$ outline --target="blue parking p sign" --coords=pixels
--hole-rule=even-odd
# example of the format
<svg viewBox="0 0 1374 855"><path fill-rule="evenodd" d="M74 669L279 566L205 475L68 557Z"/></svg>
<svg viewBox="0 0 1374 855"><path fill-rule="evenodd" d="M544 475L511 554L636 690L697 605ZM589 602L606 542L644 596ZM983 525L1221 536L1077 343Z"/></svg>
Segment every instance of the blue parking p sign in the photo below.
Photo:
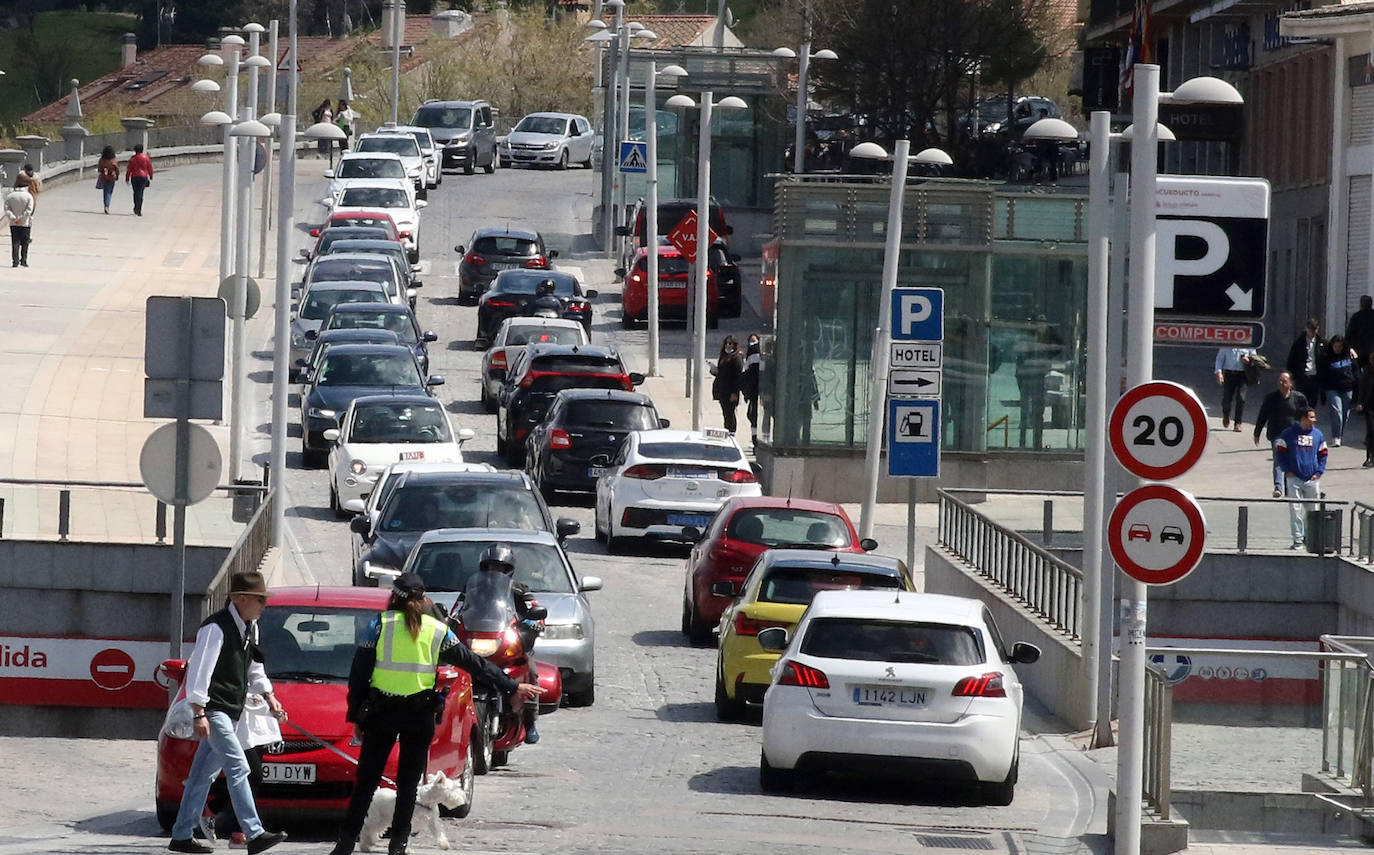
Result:
<svg viewBox="0 0 1374 855"><path fill-rule="evenodd" d="M891 336L894 341L943 341L943 289L932 287L900 287L893 290L891 310Z"/></svg>
<svg viewBox="0 0 1374 855"><path fill-rule="evenodd" d="M938 477L940 452L940 401L933 399L889 399L888 404L887 438L888 446L888 475L895 477Z"/></svg>

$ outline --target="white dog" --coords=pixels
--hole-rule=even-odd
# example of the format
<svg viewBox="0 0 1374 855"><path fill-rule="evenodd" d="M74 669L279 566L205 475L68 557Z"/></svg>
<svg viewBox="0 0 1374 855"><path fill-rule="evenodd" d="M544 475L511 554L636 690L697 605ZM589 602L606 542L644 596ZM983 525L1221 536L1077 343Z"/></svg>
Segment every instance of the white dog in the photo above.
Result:
<svg viewBox="0 0 1374 855"><path fill-rule="evenodd" d="M416 812L413 821L414 828L420 830L427 829L440 849L447 850L452 847L445 832L438 808L442 806L451 809L461 807L468 802L460 780L447 778L442 771L423 779L417 790ZM391 824L396 802L396 790L379 787L375 792L360 835L360 849L364 852L371 852L375 846L381 845L382 835Z"/></svg>

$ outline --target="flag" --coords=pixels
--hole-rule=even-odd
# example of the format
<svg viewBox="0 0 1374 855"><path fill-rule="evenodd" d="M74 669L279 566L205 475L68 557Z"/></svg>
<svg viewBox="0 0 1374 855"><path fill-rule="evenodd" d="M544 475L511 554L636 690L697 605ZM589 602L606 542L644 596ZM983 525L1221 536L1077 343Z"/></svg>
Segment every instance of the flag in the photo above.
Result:
<svg viewBox="0 0 1374 855"><path fill-rule="evenodd" d="M1124 56L1124 62L1120 75L1120 84L1126 100L1132 98L1133 86L1133 70L1135 65L1141 63L1152 63L1154 59L1154 49L1151 17L1150 0L1135 0L1131 26Z"/></svg>

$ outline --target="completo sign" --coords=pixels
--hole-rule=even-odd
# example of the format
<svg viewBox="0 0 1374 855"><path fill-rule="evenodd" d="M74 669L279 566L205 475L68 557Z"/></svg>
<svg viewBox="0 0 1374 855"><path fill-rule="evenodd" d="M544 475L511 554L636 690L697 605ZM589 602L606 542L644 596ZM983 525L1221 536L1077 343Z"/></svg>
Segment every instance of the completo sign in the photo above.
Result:
<svg viewBox="0 0 1374 855"><path fill-rule="evenodd" d="M1161 321L1154 324L1154 339L1157 344L1176 345L1204 345L1258 347L1263 343L1263 323L1230 324L1201 321L1192 322L1184 321L1175 322Z"/></svg>
<svg viewBox="0 0 1374 855"><path fill-rule="evenodd" d="M39 637L0 636L0 704L159 709L167 706L167 689L157 682L157 669L169 654L167 641Z"/></svg>

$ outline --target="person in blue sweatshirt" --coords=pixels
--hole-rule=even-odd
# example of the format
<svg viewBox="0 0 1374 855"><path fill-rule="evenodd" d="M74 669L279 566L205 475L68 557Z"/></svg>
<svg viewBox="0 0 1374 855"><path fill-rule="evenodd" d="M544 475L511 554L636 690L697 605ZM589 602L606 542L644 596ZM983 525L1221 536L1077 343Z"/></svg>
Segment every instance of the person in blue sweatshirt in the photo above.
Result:
<svg viewBox="0 0 1374 855"><path fill-rule="evenodd" d="M1275 456L1285 475L1285 493L1292 498L1314 500L1320 497L1319 481L1326 469L1328 450L1323 434L1315 427L1316 411L1309 407L1298 412L1299 420L1284 430L1275 442ZM1290 525L1293 549L1302 548L1305 536L1305 513L1312 508L1310 501L1290 503Z"/></svg>

